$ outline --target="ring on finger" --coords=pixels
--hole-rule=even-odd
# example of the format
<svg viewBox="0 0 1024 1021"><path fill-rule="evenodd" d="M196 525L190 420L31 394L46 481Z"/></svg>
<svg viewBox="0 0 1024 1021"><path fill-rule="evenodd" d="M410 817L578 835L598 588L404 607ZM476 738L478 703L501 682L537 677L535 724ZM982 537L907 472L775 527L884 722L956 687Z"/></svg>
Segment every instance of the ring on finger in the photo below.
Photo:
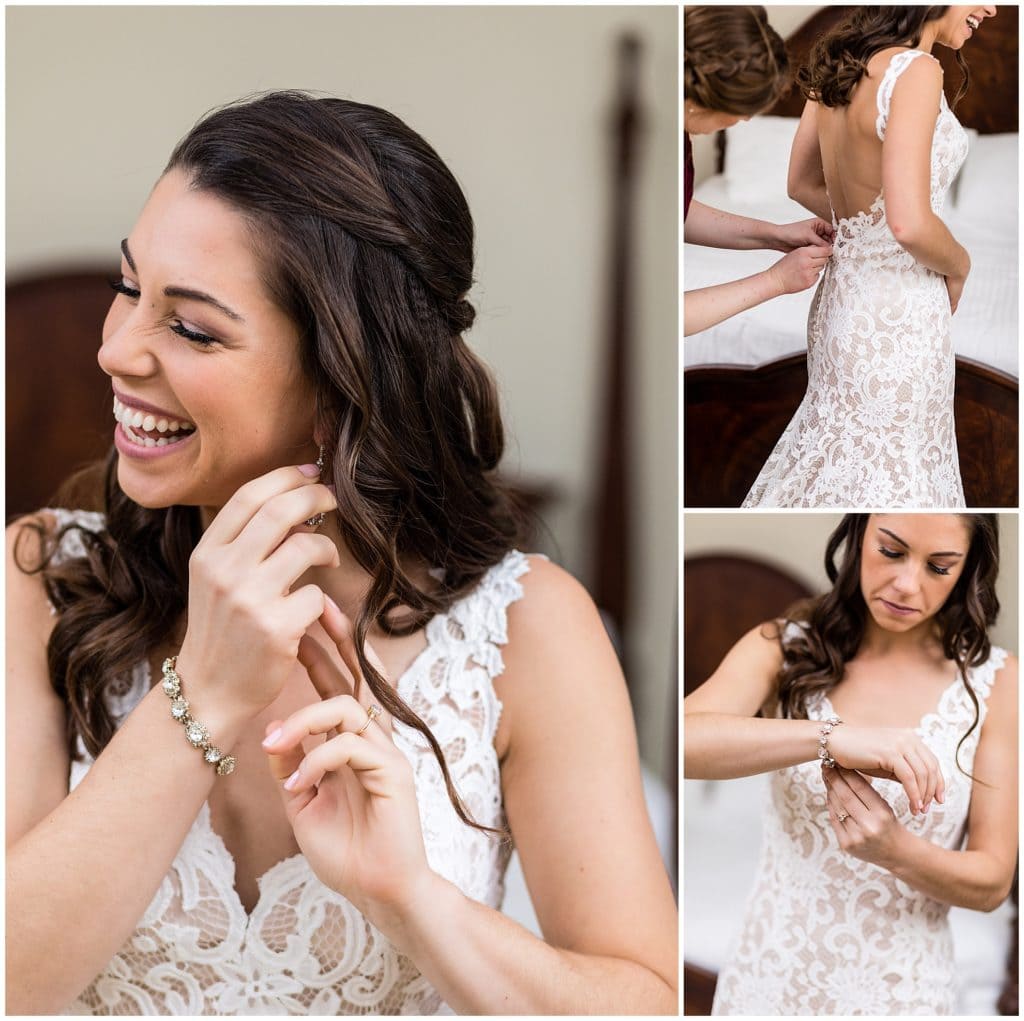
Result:
<svg viewBox="0 0 1024 1021"><path fill-rule="evenodd" d="M373 721L375 719L382 714L382 710L377 704L372 704L367 707L367 720L363 725L356 733L357 736L362 735Z"/></svg>
<svg viewBox="0 0 1024 1021"><path fill-rule="evenodd" d="M838 822L843 823L849 816L849 814L845 812L840 812L837 816Z"/></svg>

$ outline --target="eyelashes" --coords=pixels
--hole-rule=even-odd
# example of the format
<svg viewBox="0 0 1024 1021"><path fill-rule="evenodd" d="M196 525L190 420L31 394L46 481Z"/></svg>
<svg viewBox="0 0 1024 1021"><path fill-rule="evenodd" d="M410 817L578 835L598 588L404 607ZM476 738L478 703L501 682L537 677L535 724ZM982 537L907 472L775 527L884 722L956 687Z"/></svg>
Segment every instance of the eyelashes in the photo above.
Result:
<svg viewBox="0 0 1024 1021"><path fill-rule="evenodd" d="M889 559L899 559L903 554L898 551L891 550L883 546L879 546L877 551ZM950 568L944 568L934 564L929 563L927 567L934 573L941 576L947 576L950 572Z"/></svg>
<svg viewBox="0 0 1024 1021"><path fill-rule="evenodd" d="M217 342L216 338L188 329L179 320L175 320L167 327L174 333L188 340L201 346L209 346ZM138 300L140 296L140 290L129 287L122 279L112 279L108 282L112 290L132 301Z"/></svg>

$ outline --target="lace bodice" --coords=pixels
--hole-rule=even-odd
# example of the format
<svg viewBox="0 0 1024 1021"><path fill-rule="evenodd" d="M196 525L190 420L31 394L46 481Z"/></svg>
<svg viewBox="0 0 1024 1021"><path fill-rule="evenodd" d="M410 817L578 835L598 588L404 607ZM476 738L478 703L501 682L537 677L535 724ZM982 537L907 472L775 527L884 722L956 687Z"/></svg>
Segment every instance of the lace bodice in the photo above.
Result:
<svg viewBox="0 0 1024 1021"><path fill-rule="evenodd" d="M756 884L750 897L735 956L719 977L713 1013L775 1015L948 1015L954 1011L956 989L947 906L919 892L880 867L856 859L840 849L829 821L818 761L773 772ZM945 804L933 803L925 815L912 817L904 788L895 781L870 780L908 830L944 848L959 849L965 838L972 783L956 765L956 746L975 718L972 704L960 677L944 691L936 709L923 717L916 732L938 758L946 783ZM958 763L971 774L987 702L997 671L1006 663L1006 650L994 648L986 662L968 673L980 704L980 722L961 747ZM810 719L822 720L834 712L828 698L822 695L808 705Z"/></svg>
<svg viewBox="0 0 1024 1021"><path fill-rule="evenodd" d="M808 392L744 501L744 506L937 508L964 506L953 416L955 362L950 332L950 304L944 278L916 261L895 239L886 219L884 194L879 194L869 209L848 218L832 218L836 233L833 251L813 299L808 320ZM967 136L942 96L932 139L930 181L932 210L941 215L946 194L967 154ZM919 50L899 52L890 61L878 89L876 131L884 143L893 94L900 76L916 58L934 59Z"/></svg>
<svg viewBox="0 0 1024 1021"><path fill-rule="evenodd" d="M345 898L321 884L300 853L277 864L259 879L259 897L251 916L246 913L234 889L234 861L211 825L208 806L204 804L163 882L131 938L66 1012L95 1014L421 1014L449 1013L434 989ZM507 642L506 611L523 594L519 579L529 568L528 558L515 550L488 571L475 590L427 624L427 645L395 687L432 730L443 749L455 783L475 820L492 827L504 826L499 767L493 741L502 708L492 682L503 670L501 646ZM474 899L499 908L510 850L506 842L462 824L451 807L440 771L424 737L395 720L394 740L413 765L424 840L429 865ZM129 682L113 689L108 699L119 723L151 687L149 666L138 663ZM103 527L102 515L57 511L59 524L74 520L93 531ZM82 554L79 533L69 532L60 551L63 557ZM91 766L89 756L72 764L70 787L75 788Z"/></svg>

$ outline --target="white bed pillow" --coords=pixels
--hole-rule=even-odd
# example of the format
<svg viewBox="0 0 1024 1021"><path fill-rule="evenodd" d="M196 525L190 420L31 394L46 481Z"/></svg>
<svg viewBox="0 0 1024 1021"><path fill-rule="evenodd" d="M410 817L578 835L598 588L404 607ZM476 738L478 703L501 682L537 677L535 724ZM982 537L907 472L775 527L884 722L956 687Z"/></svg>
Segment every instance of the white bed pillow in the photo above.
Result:
<svg viewBox="0 0 1024 1021"><path fill-rule="evenodd" d="M774 203L786 197L790 154L799 119L794 117L756 116L747 122L740 122L727 130L724 177L731 199L738 202L763 203Z"/></svg>
<svg viewBox="0 0 1024 1021"><path fill-rule="evenodd" d="M957 220L968 220L977 223L1005 224L1015 230L1017 222L1018 194L1018 133L979 135L971 140L972 145L960 174L955 207Z"/></svg>

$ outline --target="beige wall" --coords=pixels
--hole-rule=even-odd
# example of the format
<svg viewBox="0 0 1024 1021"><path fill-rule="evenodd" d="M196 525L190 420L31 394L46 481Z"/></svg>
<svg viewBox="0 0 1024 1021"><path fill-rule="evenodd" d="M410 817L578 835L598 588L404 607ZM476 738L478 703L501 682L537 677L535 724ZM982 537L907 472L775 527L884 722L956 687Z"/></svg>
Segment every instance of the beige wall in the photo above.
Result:
<svg viewBox="0 0 1024 1021"><path fill-rule="evenodd" d="M823 591L828 585L823 565L824 553L828 536L841 519L839 514L800 511L785 513L748 512L739 514L689 513L685 515L684 556L714 552L733 552L751 555L794 573L815 591ZM999 619L993 631L993 642L1016 653L1018 648L1018 569L1019 561L1017 514L1000 514L1000 572L996 590L1002 606Z"/></svg>
<svg viewBox="0 0 1024 1021"><path fill-rule="evenodd" d="M479 314L469 340L493 367L501 385L511 433L508 469L557 483L563 498L550 520L562 563L588 581L596 428L603 418L599 374L606 278L608 124L615 39L624 28L638 31L646 48L642 86L647 102L637 240L634 495L636 548L632 564L637 602L633 646L642 652L635 679L643 693L642 743L649 762L665 762L666 708L674 665L676 499L677 261L677 12L671 7L176 7L16 7L7 9L7 258L10 277L58 264L115 263L117 250L175 142L205 110L252 91L282 87L315 89L383 106L407 120L435 146L465 188L478 227L476 284L471 295Z"/></svg>
<svg viewBox="0 0 1024 1021"><path fill-rule="evenodd" d="M815 12L821 9L821 5L767 5L766 9L769 22L778 33L784 39L803 23ZM695 183L699 183L715 172L714 135L691 137L695 171Z"/></svg>

